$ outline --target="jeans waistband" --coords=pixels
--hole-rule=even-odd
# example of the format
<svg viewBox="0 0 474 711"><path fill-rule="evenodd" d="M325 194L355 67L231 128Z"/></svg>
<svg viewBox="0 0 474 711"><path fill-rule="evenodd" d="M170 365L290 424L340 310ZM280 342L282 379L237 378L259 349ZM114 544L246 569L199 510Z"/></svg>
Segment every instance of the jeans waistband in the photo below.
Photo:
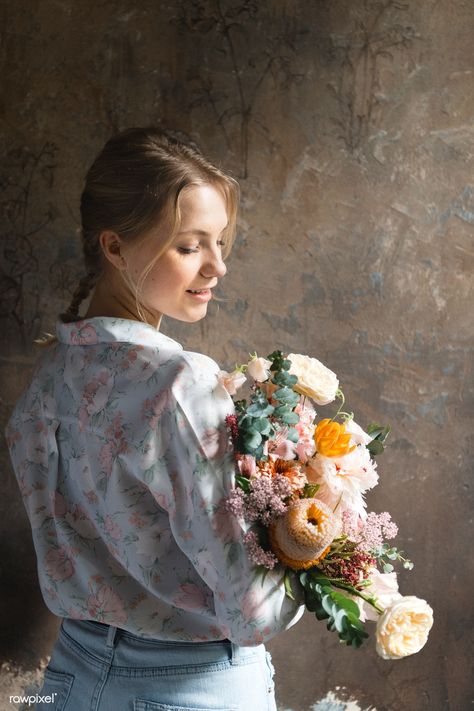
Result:
<svg viewBox="0 0 474 711"><path fill-rule="evenodd" d="M243 647L236 644L227 638L220 640L197 642L182 640L167 640L140 636L122 628L92 620L78 620L70 618L64 618L61 624L63 632L78 643L89 647L88 641L94 646L96 654L102 649L105 657L112 658L116 646L122 637L127 643L150 653L167 651L171 652L186 649L191 652L199 652L199 656L217 655L227 656L234 664L243 661L245 657L254 656L260 654L260 648L264 649L264 645L259 645L255 647Z"/></svg>

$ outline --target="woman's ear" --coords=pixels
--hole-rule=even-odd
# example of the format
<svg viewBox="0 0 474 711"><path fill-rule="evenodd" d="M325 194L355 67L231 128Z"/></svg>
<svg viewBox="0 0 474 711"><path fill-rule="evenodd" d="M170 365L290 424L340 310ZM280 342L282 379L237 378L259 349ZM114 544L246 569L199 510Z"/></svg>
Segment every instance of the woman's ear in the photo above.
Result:
<svg viewBox="0 0 474 711"><path fill-rule="evenodd" d="M124 258L122 254L122 242L117 233L109 230L103 230L99 236L99 241L105 256L113 266L120 270L125 270L127 266Z"/></svg>

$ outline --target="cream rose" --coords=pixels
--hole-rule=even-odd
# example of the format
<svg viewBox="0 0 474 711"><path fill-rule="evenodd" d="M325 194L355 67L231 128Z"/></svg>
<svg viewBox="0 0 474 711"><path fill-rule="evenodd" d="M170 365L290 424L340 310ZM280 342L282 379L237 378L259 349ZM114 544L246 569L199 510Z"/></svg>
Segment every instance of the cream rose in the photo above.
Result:
<svg viewBox="0 0 474 711"><path fill-rule="evenodd" d="M339 386L339 382L336 374L325 366L319 360L300 354L288 354L288 359L291 363L291 367L289 373L297 376L298 381L294 387L294 390L313 399L317 404L324 405L332 402L335 398Z"/></svg>
<svg viewBox="0 0 474 711"><path fill-rule="evenodd" d="M270 375L270 368L272 364L269 360L262 357L257 357L251 359L247 365L247 373L251 375L252 378L258 382L262 382L267 381Z"/></svg>
<svg viewBox="0 0 474 711"><path fill-rule="evenodd" d="M406 596L397 600L382 613L377 621L376 640L376 651L383 659L398 659L416 653L421 650L427 640L429 631L433 624L433 611L426 601L415 596Z"/></svg>
<svg viewBox="0 0 474 711"><path fill-rule="evenodd" d="M235 370L230 373L226 371L220 370L218 374L218 383L226 390L228 394L232 396L236 394L237 390L240 389L247 379L245 375L240 370Z"/></svg>

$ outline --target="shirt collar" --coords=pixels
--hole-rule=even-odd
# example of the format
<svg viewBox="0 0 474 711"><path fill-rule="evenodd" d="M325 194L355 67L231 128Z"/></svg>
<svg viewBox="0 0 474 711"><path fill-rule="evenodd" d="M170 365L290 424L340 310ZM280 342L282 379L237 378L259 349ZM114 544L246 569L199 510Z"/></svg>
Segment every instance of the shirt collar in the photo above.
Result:
<svg viewBox="0 0 474 711"><path fill-rule="evenodd" d="M59 318L56 322L56 334L59 341L71 345L95 345L99 343L116 342L126 342L135 344L156 346L170 350L183 350L182 345L160 332L152 325L135 320L112 317L99 316L68 323L63 323Z"/></svg>

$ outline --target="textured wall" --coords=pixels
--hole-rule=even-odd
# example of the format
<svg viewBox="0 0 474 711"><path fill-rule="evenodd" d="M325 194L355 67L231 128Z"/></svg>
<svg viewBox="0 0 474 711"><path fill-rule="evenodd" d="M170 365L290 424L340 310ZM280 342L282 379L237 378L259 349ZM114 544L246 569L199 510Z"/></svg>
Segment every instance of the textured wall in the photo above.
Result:
<svg viewBox="0 0 474 711"><path fill-rule="evenodd" d="M310 0L183 0L174 2L93 0L5 0L2 7L1 75L4 82L0 113L2 127L0 297L3 338L0 361L2 425L31 371L34 355L29 343L43 329L50 330L79 276L78 203L84 173L103 142L119 128L154 123L185 130L241 181L243 197L238 238L220 294L228 300L193 327L167 320L161 329L190 349L205 351L227 367L255 348L264 355L276 347L315 355L337 372L349 403L362 425L374 420L392 423L391 447L380 461L381 483L369 497L370 509L391 511L401 530L397 542L416 563L413 573L400 575L402 591L429 599L436 619L427 647L418 656L394 663L377 659L371 641L358 653L338 646L336 639L311 617L269 644L275 660L280 710L300 711L342 709L457 711L469 707L472 699L469 619L472 597L472 554L466 544L472 537L472 490L469 451L473 409L472 376L473 324L472 291L474 203L474 7L471 0ZM34 681L37 661L47 657L59 622L46 609L37 590L35 563L27 521L3 445L2 453L1 546L3 621L1 706L9 690Z"/></svg>

